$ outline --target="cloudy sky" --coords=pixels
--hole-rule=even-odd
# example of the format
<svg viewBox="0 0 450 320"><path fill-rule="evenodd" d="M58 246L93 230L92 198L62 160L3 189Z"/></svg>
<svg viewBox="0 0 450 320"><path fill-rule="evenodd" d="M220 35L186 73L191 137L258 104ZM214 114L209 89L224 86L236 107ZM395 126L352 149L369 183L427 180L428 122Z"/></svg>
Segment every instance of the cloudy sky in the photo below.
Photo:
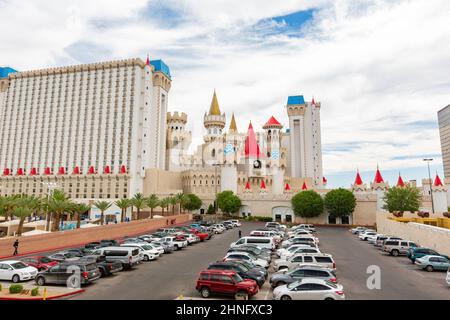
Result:
<svg viewBox="0 0 450 320"><path fill-rule="evenodd" d="M275 2L271 0L151 0L81 0L75 1L53 0L0 0L0 66L9 66L22 70L135 57L161 58L170 66L173 80L169 108L187 112L195 141L200 142L203 133L201 129L202 115L209 107L214 87L217 91L220 106L230 119L231 112L235 112L239 129L244 131L251 119L257 129L272 115L287 125L285 106L288 95L303 94L306 100L322 101L322 136L324 159L324 172L332 186L348 186L352 181L357 167L363 174L363 179L372 180L377 163L391 184L395 182L399 169L406 179L423 179L427 173L422 157L435 158L431 173L442 172L436 112L450 103L450 1L446 0L358 0L285 0Z"/></svg>

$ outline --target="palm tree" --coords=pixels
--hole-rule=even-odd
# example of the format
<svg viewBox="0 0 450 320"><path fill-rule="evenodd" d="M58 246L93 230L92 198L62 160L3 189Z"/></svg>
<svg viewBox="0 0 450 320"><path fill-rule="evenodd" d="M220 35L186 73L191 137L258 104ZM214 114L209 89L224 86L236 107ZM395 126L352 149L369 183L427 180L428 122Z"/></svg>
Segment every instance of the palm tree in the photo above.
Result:
<svg viewBox="0 0 450 320"><path fill-rule="evenodd" d="M132 201L129 199L126 198L118 200L115 203L117 207L119 207L121 210L121 222L124 222L125 218L125 214L127 209L132 206Z"/></svg>
<svg viewBox="0 0 450 320"><path fill-rule="evenodd" d="M162 208L162 212L164 216L164 214L165 208L169 208L168 207L170 204L170 198L168 197L161 199L159 203L160 207Z"/></svg>
<svg viewBox="0 0 450 320"><path fill-rule="evenodd" d="M30 207L26 205L25 200L23 204L18 204L13 210L13 215L20 219L20 221L18 227L17 236L21 236L25 219L33 214L33 208Z"/></svg>
<svg viewBox="0 0 450 320"><path fill-rule="evenodd" d="M98 208L101 212L101 216L100 221L101 219L101 225L105 224L104 223L104 213L107 209L111 207L112 204L110 202L104 201L97 201L93 203L94 206Z"/></svg>
<svg viewBox="0 0 450 320"><path fill-rule="evenodd" d="M182 203L183 203L185 199L185 194L181 192L175 195L176 200L177 198L177 202L179 205L179 214L183 213L182 212Z"/></svg>
<svg viewBox="0 0 450 320"><path fill-rule="evenodd" d="M132 199L131 198L132 204L135 208L136 206L137 214L137 219L141 218L140 217L140 212L146 205L146 200L142 193L136 193Z"/></svg>
<svg viewBox="0 0 450 320"><path fill-rule="evenodd" d="M50 212L54 214L54 219L52 227L52 231L57 231L59 230L61 218L64 213L70 210L72 203L70 199L66 195L63 191L59 190L54 190L51 196L48 200L48 208Z"/></svg>
<svg viewBox="0 0 450 320"><path fill-rule="evenodd" d="M172 215L176 214L175 213L175 206L177 205L178 201L178 200L176 196L173 196L169 197L169 204L172 205Z"/></svg>
<svg viewBox="0 0 450 320"><path fill-rule="evenodd" d="M77 229L80 228L81 224L81 216L90 210L91 208L90 206L83 203L74 203L72 208L73 212L77 214L77 223L76 227Z"/></svg>
<svg viewBox="0 0 450 320"><path fill-rule="evenodd" d="M149 209L150 207L150 219L154 218L153 217L153 210L159 205L159 201L158 197L154 194L151 195L151 196L147 198L146 204Z"/></svg>

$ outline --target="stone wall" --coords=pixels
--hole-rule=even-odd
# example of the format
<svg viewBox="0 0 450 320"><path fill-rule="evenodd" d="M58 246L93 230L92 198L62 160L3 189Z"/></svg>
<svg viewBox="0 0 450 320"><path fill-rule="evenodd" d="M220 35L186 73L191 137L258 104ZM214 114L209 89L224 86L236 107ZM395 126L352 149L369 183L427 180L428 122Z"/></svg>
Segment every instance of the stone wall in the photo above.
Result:
<svg viewBox="0 0 450 320"><path fill-rule="evenodd" d="M104 239L118 239L127 236L133 236L147 232L151 232L159 228L174 224L184 223L192 220L192 215L188 214L181 215L169 216L159 219L148 220L148 219L132 221L127 223L112 224L90 228L55 232L49 234L45 234L33 236L19 237L19 253L22 254L66 248L70 247L83 246L87 243ZM7 239L0 239L0 258L10 256L13 251L13 244L16 238L9 238Z"/></svg>
<svg viewBox="0 0 450 320"><path fill-rule="evenodd" d="M377 212L376 216L377 218L377 231L384 234L394 235L406 239L413 241L418 245L436 250L442 254L450 255L450 229L432 226L419 223L409 222L405 223L389 219L390 214L383 212Z"/></svg>

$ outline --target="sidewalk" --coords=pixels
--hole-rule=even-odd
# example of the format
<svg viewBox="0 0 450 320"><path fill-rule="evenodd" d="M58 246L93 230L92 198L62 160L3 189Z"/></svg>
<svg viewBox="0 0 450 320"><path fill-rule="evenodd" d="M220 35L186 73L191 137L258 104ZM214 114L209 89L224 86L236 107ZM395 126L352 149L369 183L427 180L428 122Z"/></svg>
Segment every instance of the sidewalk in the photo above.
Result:
<svg viewBox="0 0 450 320"><path fill-rule="evenodd" d="M65 286L49 286L39 287L39 296L31 296L31 294L31 290L38 286L32 281L16 283L22 285L24 290L29 290L30 292L27 292L27 294L10 294L9 289L10 285L16 285L11 282L6 282L2 281L0 284L2 285L2 289L0 292L0 300L44 300L44 289L47 289L46 295L46 299L49 300L61 298L78 294L84 292L85 290L81 288L69 288Z"/></svg>

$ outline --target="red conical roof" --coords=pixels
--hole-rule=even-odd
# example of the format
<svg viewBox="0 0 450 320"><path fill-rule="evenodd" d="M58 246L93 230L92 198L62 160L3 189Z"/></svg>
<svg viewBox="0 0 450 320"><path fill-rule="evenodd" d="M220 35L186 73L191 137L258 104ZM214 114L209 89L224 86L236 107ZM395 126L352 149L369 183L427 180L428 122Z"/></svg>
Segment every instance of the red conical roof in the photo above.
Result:
<svg viewBox="0 0 450 320"><path fill-rule="evenodd" d="M247 181L245 187L246 190L250 190L250 185L249 181Z"/></svg>
<svg viewBox="0 0 450 320"><path fill-rule="evenodd" d="M262 188L260 189L266 189L266 186L265 181L266 180L262 179L260 187Z"/></svg>
<svg viewBox="0 0 450 320"><path fill-rule="evenodd" d="M6 168L5 168L3 172L3 175L6 176L10 175L10 169Z"/></svg>
<svg viewBox="0 0 450 320"><path fill-rule="evenodd" d="M275 116L271 116L271 117L266 123L264 126L264 127L269 126L277 126L282 127L282 126L278 120L273 117Z"/></svg>
<svg viewBox="0 0 450 320"><path fill-rule="evenodd" d="M355 183L353 184L358 185L362 185L363 183L363 182L359 173L359 169L357 172L357 174L355 179Z"/></svg>
<svg viewBox="0 0 450 320"><path fill-rule="evenodd" d="M377 168L376 174L375 176L374 183L383 183L384 181L382 177L378 167Z"/></svg>
<svg viewBox="0 0 450 320"><path fill-rule="evenodd" d="M104 169L104 173L106 174L110 174L111 172L109 165L108 167L107 165Z"/></svg>
<svg viewBox="0 0 450 320"><path fill-rule="evenodd" d="M80 174L80 171L78 166L75 166L74 171L73 169L73 174Z"/></svg>
<svg viewBox="0 0 450 320"><path fill-rule="evenodd" d="M261 156L260 148L257 142L256 136L253 130L253 126L252 126L251 122L250 122L247 135L245 142L245 156L246 158L250 157L255 158L260 158Z"/></svg>
<svg viewBox="0 0 450 320"><path fill-rule="evenodd" d="M312 105L315 105L315 101L313 96L312 99Z"/></svg>
<svg viewBox="0 0 450 320"><path fill-rule="evenodd" d="M37 175L37 169L36 168L32 168L30 172L30 175Z"/></svg>
<svg viewBox="0 0 450 320"><path fill-rule="evenodd" d="M439 187L439 186L443 186L442 182L438 174L436 173L435 181L434 182L434 186Z"/></svg>
<svg viewBox="0 0 450 320"><path fill-rule="evenodd" d="M50 167L46 167L44 171L44 174L47 175L51 175L51 171Z"/></svg>
<svg viewBox="0 0 450 320"><path fill-rule="evenodd" d="M90 166L89 169L88 173L91 174L95 174L95 170L93 166Z"/></svg>
<svg viewBox="0 0 450 320"><path fill-rule="evenodd" d="M148 65L150 65L150 61L148 53L147 56L146 65L150 66Z"/></svg>
<svg viewBox="0 0 450 320"><path fill-rule="evenodd" d="M286 192L287 191L291 190L291 188L288 182L287 184L286 182L285 187Z"/></svg>
<svg viewBox="0 0 450 320"><path fill-rule="evenodd" d="M303 181L302 190L307 190L308 189L305 181L304 183Z"/></svg>
<svg viewBox="0 0 450 320"><path fill-rule="evenodd" d="M120 171L120 173L124 174L127 173L126 166L124 165L122 165Z"/></svg>
<svg viewBox="0 0 450 320"><path fill-rule="evenodd" d="M24 172L22 168L18 168L17 172L17 176L18 175L20 176L24 174Z"/></svg>
<svg viewBox="0 0 450 320"><path fill-rule="evenodd" d="M399 174L397 183L397 187L404 187L405 185L403 180L400 174L399 172Z"/></svg>
<svg viewBox="0 0 450 320"><path fill-rule="evenodd" d="M323 184L327 184L327 180L324 176L323 178L322 181L323 179Z"/></svg>
<svg viewBox="0 0 450 320"><path fill-rule="evenodd" d="M61 174L65 174L65 168L64 167L60 167L58 173Z"/></svg>

